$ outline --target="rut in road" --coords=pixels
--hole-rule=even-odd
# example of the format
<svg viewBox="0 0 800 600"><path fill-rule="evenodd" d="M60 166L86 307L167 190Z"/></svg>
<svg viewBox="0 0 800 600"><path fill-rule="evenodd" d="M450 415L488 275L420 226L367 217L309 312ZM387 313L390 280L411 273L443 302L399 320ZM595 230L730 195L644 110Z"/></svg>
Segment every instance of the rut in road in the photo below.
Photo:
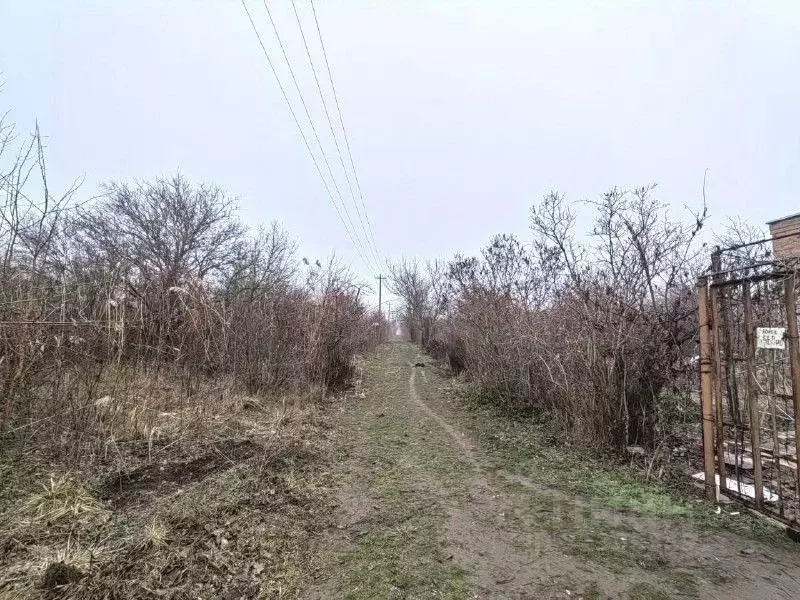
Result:
<svg viewBox="0 0 800 600"><path fill-rule="evenodd" d="M410 343L385 344L365 363L360 393L340 414L336 528L322 535L316 551L316 576L307 598L710 598L797 598L800 592L800 556L794 548L770 546L726 532L705 530L681 518L658 518L616 511L590 498L575 498L538 482L535 477L506 473L474 432L462 402L453 394L447 376L436 368L413 366L427 359Z"/></svg>

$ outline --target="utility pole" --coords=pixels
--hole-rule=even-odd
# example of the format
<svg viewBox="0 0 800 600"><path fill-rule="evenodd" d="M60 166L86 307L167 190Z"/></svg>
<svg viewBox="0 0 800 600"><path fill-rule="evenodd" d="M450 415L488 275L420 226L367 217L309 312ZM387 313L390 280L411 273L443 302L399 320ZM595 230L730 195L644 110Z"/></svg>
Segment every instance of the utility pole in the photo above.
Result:
<svg viewBox="0 0 800 600"><path fill-rule="evenodd" d="M378 302L378 307L379 317L382 317L382 280L384 279L380 273L376 278L377 279L379 283L379 287L378 294L379 295Z"/></svg>
<svg viewBox="0 0 800 600"><path fill-rule="evenodd" d="M384 338L384 327L382 321L382 282L383 278L381 273L376 278L378 281L379 286L378 291L378 304L379 326L378 332L379 334L379 342L383 342Z"/></svg>

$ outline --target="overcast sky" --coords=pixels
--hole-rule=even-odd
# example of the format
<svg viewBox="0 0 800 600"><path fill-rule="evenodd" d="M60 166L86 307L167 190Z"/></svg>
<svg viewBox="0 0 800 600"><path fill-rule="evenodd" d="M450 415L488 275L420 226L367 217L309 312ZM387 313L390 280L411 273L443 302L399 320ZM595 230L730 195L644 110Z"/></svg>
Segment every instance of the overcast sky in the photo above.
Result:
<svg viewBox="0 0 800 600"><path fill-rule="evenodd" d="M473 253L495 233L511 232L527 239L529 205L553 188L573 199L594 198L610 187L659 183L658 194L677 210L700 203L704 169L708 169L708 199L714 227L737 214L757 224L800 210L800 3L674 2L397 2L316 0L316 6L374 236L383 257L446 257L457 251ZM0 71L6 84L0 103L21 127L32 127L36 118L47 137L51 182L62 186L77 176L86 176L81 195L92 196L101 181L182 172L192 179L214 181L239 198L243 217L250 226L276 219L300 242L303 255L322 258L335 251L364 278L374 274L360 263L315 170L239 1L86 1L0 0ZM343 194L350 198L289 1L275 0L269 4ZM299 117L305 119L261 0L247 2ZM308 0L295 0L323 83L329 86Z"/></svg>

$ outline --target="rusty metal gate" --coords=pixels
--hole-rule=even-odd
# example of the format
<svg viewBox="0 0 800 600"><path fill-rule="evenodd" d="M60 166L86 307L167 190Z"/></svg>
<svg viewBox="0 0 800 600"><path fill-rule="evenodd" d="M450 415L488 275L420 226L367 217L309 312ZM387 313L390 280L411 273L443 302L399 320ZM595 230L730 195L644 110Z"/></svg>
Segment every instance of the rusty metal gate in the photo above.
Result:
<svg viewBox="0 0 800 600"><path fill-rule="evenodd" d="M800 349L798 345L797 300L800 262L796 260L752 260L752 254L742 255L743 249L770 241L761 241L716 251L712 256L712 269L698 281L700 341L700 375L703 424L704 478L707 495L712 498L720 493L731 496L795 528L800 528L800 478L797 441L800 437L800 408L797 403L800 392Z"/></svg>

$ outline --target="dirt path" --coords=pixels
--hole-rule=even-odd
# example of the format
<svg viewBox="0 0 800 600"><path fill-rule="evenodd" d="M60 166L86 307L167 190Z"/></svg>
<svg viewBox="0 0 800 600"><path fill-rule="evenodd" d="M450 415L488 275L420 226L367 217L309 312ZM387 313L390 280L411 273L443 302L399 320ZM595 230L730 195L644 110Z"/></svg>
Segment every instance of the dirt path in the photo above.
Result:
<svg viewBox="0 0 800 600"><path fill-rule="evenodd" d="M729 533L700 528L684 519L652 517L613 510L589 498L577 498L543 484L533 476L507 473L499 467L490 450L477 443L462 414L442 392L447 380L430 367L413 367L416 362L426 360L413 345L396 343L383 346L365 365L360 399L343 410L340 420L342 442L336 476L338 503L335 528L322 535L317 548L315 581L306 598L621 598L644 599L683 598L797 598L800 594L800 555L792 547L767 545Z"/></svg>

